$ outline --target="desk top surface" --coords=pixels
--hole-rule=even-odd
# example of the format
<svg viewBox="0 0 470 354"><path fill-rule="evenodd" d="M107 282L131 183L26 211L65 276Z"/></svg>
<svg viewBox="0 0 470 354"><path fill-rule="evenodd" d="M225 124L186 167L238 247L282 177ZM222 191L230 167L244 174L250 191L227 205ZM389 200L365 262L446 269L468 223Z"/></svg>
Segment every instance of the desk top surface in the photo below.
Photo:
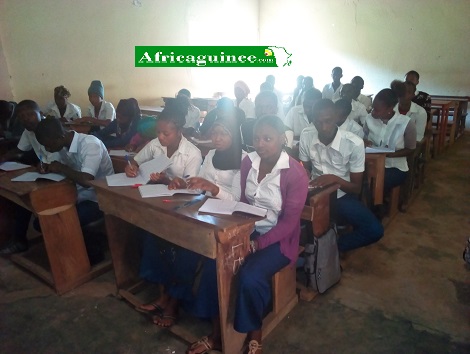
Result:
<svg viewBox="0 0 470 354"><path fill-rule="evenodd" d="M442 106L453 104L451 103L454 101L450 100L437 100L433 99L431 103L433 107L435 105Z"/></svg>
<svg viewBox="0 0 470 354"><path fill-rule="evenodd" d="M149 198L142 198L137 188L128 187L108 187L105 179L97 180L91 182L98 194L98 199L100 203L100 193L105 193L113 198L122 202L124 200L132 202L136 209L144 210L149 213L147 217L151 217L151 212L154 211L178 217L187 221L217 229L222 229L249 224L262 219L261 217L252 216L244 214L226 215L216 214L218 215L202 214L197 211L208 197L197 195L190 195L180 194L172 196ZM195 204L184 206L186 202L197 200ZM102 202L99 206L103 208ZM106 206L104 210L106 213Z"/></svg>

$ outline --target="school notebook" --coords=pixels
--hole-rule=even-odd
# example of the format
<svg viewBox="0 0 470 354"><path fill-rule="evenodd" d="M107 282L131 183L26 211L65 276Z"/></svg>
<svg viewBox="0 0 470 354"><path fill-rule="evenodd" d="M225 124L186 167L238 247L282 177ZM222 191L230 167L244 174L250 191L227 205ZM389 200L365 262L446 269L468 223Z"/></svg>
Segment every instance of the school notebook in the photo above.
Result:
<svg viewBox="0 0 470 354"><path fill-rule="evenodd" d="M213 214L219 214L230 215L236 212L241 212L263 217L265 217L267 213L266 209L254 206L241 202L232 201L228 200L214 199L208 199L201 207L198 212L201 212Z"/></svg>
<svg viewBox="0 0 470 354"><path fill-rule="evenodd" d="M59 174L53 173L42 174L35 172L28 172L23 174L12 179L11 180L11 181L20 182L30 182L35 181L38 179L46 179L54 181L60 181L66 178L65 177L65 176Z"/></svg>
<svg viewBox="0 0 470 354"><path fill-rule="evenodd" d="M123 150L110 150L109 153L110 156L118 156L122 157L129 156L134 156L137 154L134 152L130 152Z"/></svg>
<svg viewBox="0 0 470 354"><path fill-rule="evenodd" d="M167 196L171 196L175 194L191 194L196 195L202 192L199 190L180 189L170 190L169 191L168 186L161 184L157 184L155 185L143 185L138 187L140 193L143 198L156 197Z"/></svg>
<svg viewBox="0 0 470 354"><path fill-rule="evenodd" d="M395 150L390 148L384 147L378 147L374 146L372 147L366 147L365 151L366 155L368 153L391 153L395 152Z"/></svg>
<svg viewBox="0 0 470 354"><path fill-rule="evenodd" d="M150 173L159 173L165 170L171 163L170 159L164 155L159 155L158 157L151 160L147 162L143 163L139 166L139 174L135 177L127 177L125 173L121 173L108 176L106 178L108 186L130 186L138 184L147 184L150 180Z"/></svg>
<svg viewBox="0 0 470 354"><path fill-rule="evenodd" d="M0 164L0 169L6 171L13 171L22 169L27 168L32 166L16 162L8 161Z"/></svg>

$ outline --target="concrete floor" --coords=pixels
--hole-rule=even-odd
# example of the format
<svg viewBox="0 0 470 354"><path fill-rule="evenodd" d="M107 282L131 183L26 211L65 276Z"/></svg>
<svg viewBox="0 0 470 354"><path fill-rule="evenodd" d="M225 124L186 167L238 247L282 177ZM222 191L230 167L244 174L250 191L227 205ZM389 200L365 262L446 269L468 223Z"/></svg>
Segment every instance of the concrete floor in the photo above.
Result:
<svg viewBox="0 0 470 354"><path fill-rule="evenodd" d="M457 141L451 149L428 165L426 185L406 213L398 215L387 229L384 238L376 244L350 253L342 263L344 272L340 283L310 303L300 302L289 315L264 342L265 353L470 353L470 268L466 267L462 259L462 253L466 240L470 235L470 134ZM0 259L0 353L183 353L187 345L165 331L151 324L141 315L113 296L114 290L113 274L110 272L61 297L56 296L52 290L34 277L13 265L6 259ZM183 319L201 335L208 331L209 325L192 319Z"/></svg>

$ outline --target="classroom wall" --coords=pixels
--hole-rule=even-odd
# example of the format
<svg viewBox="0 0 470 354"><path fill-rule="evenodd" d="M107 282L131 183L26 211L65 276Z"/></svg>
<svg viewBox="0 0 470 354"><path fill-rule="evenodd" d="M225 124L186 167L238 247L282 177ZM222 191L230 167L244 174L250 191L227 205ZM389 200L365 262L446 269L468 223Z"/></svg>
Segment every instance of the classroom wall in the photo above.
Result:
<svg viewBox="0 0 470 354"><path fill-rule="evenodd" d="M250 85L253 97L258 91L259 85L268 73L277 76L277 87L284 91L292 90L297 74L313 75L316 86L320 88L330 80L331 67L338 65L344 68L343 82L347 82L355 75L362 75L367 82L363 93L375 93L410 69L417 69L422 76L420 88L430 93L454 95L470 95L468 68L469 48L466 42L470 29L469 21L470 9L468 0L439 1L435 0L331 0L327 1L315 0L109 0L2 0L0 4L0 71L2 97L17 99L33 98L43 105L51 99L54 86L64 84L72 93L71 101L80 105L84 111L88 104L87 89L91 80L101 79L105 86L105 98L117 105L119 98L136 97L142 105L159 104L161 96L171 96L182 87L190 88L194 96L208 97L218 90L232 96L234 80L243 79ZM292 67L269 69L233 69L205 68L183 69L134 68L134 45L226 45L254 45L261 44L283 46L292 54ZM11 75L11 80L3 81Z"/></svg>

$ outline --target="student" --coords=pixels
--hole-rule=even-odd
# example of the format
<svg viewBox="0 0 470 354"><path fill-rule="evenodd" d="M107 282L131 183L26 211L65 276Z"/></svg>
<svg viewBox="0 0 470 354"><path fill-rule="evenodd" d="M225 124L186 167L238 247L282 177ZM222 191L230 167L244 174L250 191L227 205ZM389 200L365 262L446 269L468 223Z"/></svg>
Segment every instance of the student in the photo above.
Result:
<svg viewBox="0 0 470 354"><path fill-rule="evenodd" d="M428 119L432 118L431 117L430 115L431 113L431 97L428 93L421 91L415 91L415 94L412 100L415 103L424 108L428 115ZM412 83L417 87L419 83L420 75L415 71L413 70L408 72L405 76L405 81L408 81Z"/></svg>
<svg viewBox="0 0 470 354"><path fill-rule="evenodd" d="M368 113L369 112L370 112L372 108L372 99L370 96L366 96L361 93L361 89L362 90L364 86L364 82L363 78L359 76L355 76L351 81L351 84L357 88L358 92L358 96L354 98L356 100L364 105Z"/></svg>
<svg viewBox="0 0 470 354"><path fill-rule="evenodd" d="M363 140L356 135L337 127L336 104L327 99L322 99L315 104L312 115L314 125L316 129L314 134L306 134L302 133L300 143L300 158L311 177L310 185L319 188L334 184L339 184L340 188L337 193L337 198L335 208L337 222L353 225L353 231L340 236L338 240L339 251L344 252L371 244L378 241L383 235L384 230L381 224L371 212L358 198L361 191L365 160L365 153ZM349 102L340 100L336 102L348 103Z"/></svg>
<svg viewBox="0 0 470 354"><path fill-rule="evenodd" d="M128 99L122 99L118 104L116 110L116 119L104 128L94 133L105 145L108 149L118 147L125 147L136 133L141 116L141 112L137 100L133 97Z"/></svg>
<svg viewBox="0 0 470 354"><path fill-rule="evenodd" d="M250 90L248 86L245 82L241 81L237 81L234 85L234 94L236 98L234 101L235 106L243 110L247 119L255 118L254 104L248 97Z"/></svg>
<svg viewBox="0 0 470 354"><path fill-rule="evenodd" d="M160 155L164 154L171 160L171 164L165 172L151 174L151 180L155 183L169 184L172 178L176 177L191 176L196 176L200 168L202 162L202 158L200 150L183 136L182 133L189 105L189 98L180 96L175 99L168 102L159 117L156 126L156 133L157 137L146 145L134 158L130 160L130 164L126 166L125 172L128 177L136 177L138 173L139 165L152 159Z"/></svg>
<svg viewBox="0 0 470 354"><path fill-rule="evenodd" d="M227 97L223 97L217 101L216 107L207 114L202 125L200 126L199 130L201 137L206 138L210 138L210 130L215 120L221 118L229 116L234 117L240 126L245 120L245 115L244 111L237 107L235 107L233 101Z"/></svg>
<svg viewBox="0 0 470 354"><path fill-rule="evenodd" d="M322 93L322 98L330 99L334 102L340 98L340 90L342 86L341 81L340 81L343 75L342 70L343 69L339 67L335 67L332 71L331 76L333 80L333 82L328 84L324 86Z"/></svg>
<svg viewBox="0 0 470 354"><path fill-rule="evenodd" d="M337 116L337 124L340 130L348 131L356 135L362 139L364 136L363 128L355 121L349 118L352 108L350 101L342 98L334 103L335 107L335 112Z"/></svg>
<svg viewBox="0 0 470 354"><path fill-rule="evenodd" d="M157 118L153 116L147 116L141 118L138 123L137 128L136 134L132 137L129 143L125 147L126 151L138 153L144 146L152 140L156 138L156 128Z"/></svg>
<svg viewBox="0 0 470 354"><path fill-rule="evenodd" d="M427 114L424 108L411 101L415 96L416 88L415 84L409 81L403 82L396 80L391 83L391 87L393 91L397 93L399 101L396 107L393 109L401 114L409 116L416 127L417 137L416 139L419 143L424 137L427 121Z"/></svg>
<svg viewBox="0 0 470 354"><path fill-rule="evenodd" d="M190 103L190 105L188 109L188 112L185 118L186 122L184 126L185 130L187 130L188 135L194 135L195 131L197 130L196 127L199 127L199 121L201 114L200 109L193 104L191 102L191 92L184 88L180 90L179 90L176 97L180 96L184 96L188 98Z"/></svg>
<svg viewBox="0 0 470 354"><path fill-rule="evenodd" d="M316 89L312 88L304 92L303 103L290 109L285 118L284 122L287 128L294 132L294 139L298 140L303 129L310 125L310 120L309 122L308 116L311 112L312 108L316 101L320 100L322 95L320 91Z"/></svg>
<svg viewBox="0 0 470 354"><path fill-rule="evenodd" d="M116 118L116 115L114 107L111 103L104 100L104 87L100 80L95 80L91 82L88 92L89 100L91 104L89 107L88 112L89 116L81 118L79 121L92 123L94 125L103 127L108 125L112 121Z"/></svg>
<svg viewBox="0 0 470 354"><path fill-rule="evenodd" d="M391 89L382 89L375 97L373 101L373 109L366 119L364 127L364 133L366 146L379 146L393 148L395 152L386 154L384 185L384 193L387 194L395 187L404 183L406 178L408 169L407 156L411 155L416 147L416 127L409 117L401 114L394 110L398 102L397 94Z"/></svg>
<svg viewBox="0 0 470 354"><path fill-rule="evenodd" d="M363 125L368 114L366 109L364 105L354 99L357 95L358 89L354 85L350 84L344 84L340 89L340 97L347 100L351 103L352 109L350 114L348 118L355 121L360 124Z"/></svg>
<svg viewBox="0 0 470 354"><path fill-rule="evenodd" d="M0 100L0 138L13 139L19 139L23 132L24 128L17 117L16 109L17 105L16 102L11 102L3 100Z"/></svg>
<svg viewBox="0 0 470 354"><path fill-rule="evenodd" d="M284 117L283 97L283 95L275 86L275 77L272 75L268 75L265 81L269 83L273 88L273 91L276 95L277 96L278 108L277 116L281 118L282 120Z"/></svg>
<svg viewBox="0 0 470 354"><path fill-rule="evenodd" d="M289 108L290 109L298 104L296 103L300 96L302 89L302 88L304 77L303 75L299 75L296 80L296 86L293 92L292 100L290 105Z"/></svg>
<svg viewBox="0 0 470 354"><path fill-rule="evenodd" d="M198 263L202 263L202 278L210 282L200 281L199 292L205 293L206 287L211 288L213 279L212 275L215 270L215 261L205 258L195 253L179 247L173 247L173 253L168 247L162 248L161 245L159 254L170 254L174 255L172 260L166 260L166 264L159 264L154 271L160 275L155 275L153 279L158 280L165 285L165 289L159 298L147 304L140 306L137 310L153 314L153 321L156 325L166 327L171 326L177 318L179 307L183 306L186 311L198 316L210 318L213 314L200 313L201 309L210 304L210 300L201 295L196 302L192 301L193 281ZM246 155L242 150L240 132L234 119L217 119L211 129L212 141L216 149L209 151L197 176L185 180L175 177L169 185L169 189L182 188L197 189L206 191L206 195L226 200L240 200L240 166L242 157ZM188 279L186 285L181 283L170 283L170 279ZM190 274L179 274L183 270ZM217 288L215 284L215 293L217 297ZM220 342L220 335L217 340Z"/></svg>
<svg viewBox="0 0 470 354"><path fill-rule="evenodd" d="M70 121L81 117L81 112L80 107L74 104L69 102L68 99L71 95L68 89L61 85L62 86L55 87L54 92L54 102L49 103L43 112L45 116L50 116L58 118L63 122Z"/></svg>
<svg viewBox="0 0 470 354"><path fill-rule="evenodd" d="M18 103L16 109L17 119L25 129L23 132L16 148L12 149L2 156L0 156L0 162L15 160L22 160L28 157L29 152L33 152L37 156L36 161L42 160L43 164L47 164L60 159L59 153L50 153L36 140L35 132L39 124L44 118L41 114L39 105L35 102L31 100L25 100ZM31 212L19 206L15 210L15 228L14 233L7 244L0 251L0 255L6 255L23 252L28 249L27 233L29 222L31 218Z"/></svg>
<svg viewBox="0 0 470 354"><path fill-rule="evenodd" d="M282 150L285 142L284 125L281 119L275 116L264 116L257 120L254 130L254 142L256 150L243 159L241 166L241 201L253 205L267 209L267 217L255 223L255 230L251 236L251 254L246 257L238 273L238 285L236 302L234 312L234 328L237 332L246 333L248 346L243 353L256 354L261 353L262 325L263 318L267 314L272 298L271 280L273 275L286 266L296 262L300 232L300 217L307 194L308 178L301 165ZM186 352L191 354L207 352L212 348L221 348L219 321L213 321L212 334L192 344ZM218 312L217 289L214 269L211 289L205 289L207 298L206 307L200 315L215 317Z"/></svg>
<svg viewBox="0 0 470 354"><path fill-rule="evenodd" d="M302 87L301 91L298 96L297 99L296 105L301 105L303 101L303 95L305 91L312 89L310 88L314 88L314 82L312 77L308 76L305 76L302 83Z"/></svg>

